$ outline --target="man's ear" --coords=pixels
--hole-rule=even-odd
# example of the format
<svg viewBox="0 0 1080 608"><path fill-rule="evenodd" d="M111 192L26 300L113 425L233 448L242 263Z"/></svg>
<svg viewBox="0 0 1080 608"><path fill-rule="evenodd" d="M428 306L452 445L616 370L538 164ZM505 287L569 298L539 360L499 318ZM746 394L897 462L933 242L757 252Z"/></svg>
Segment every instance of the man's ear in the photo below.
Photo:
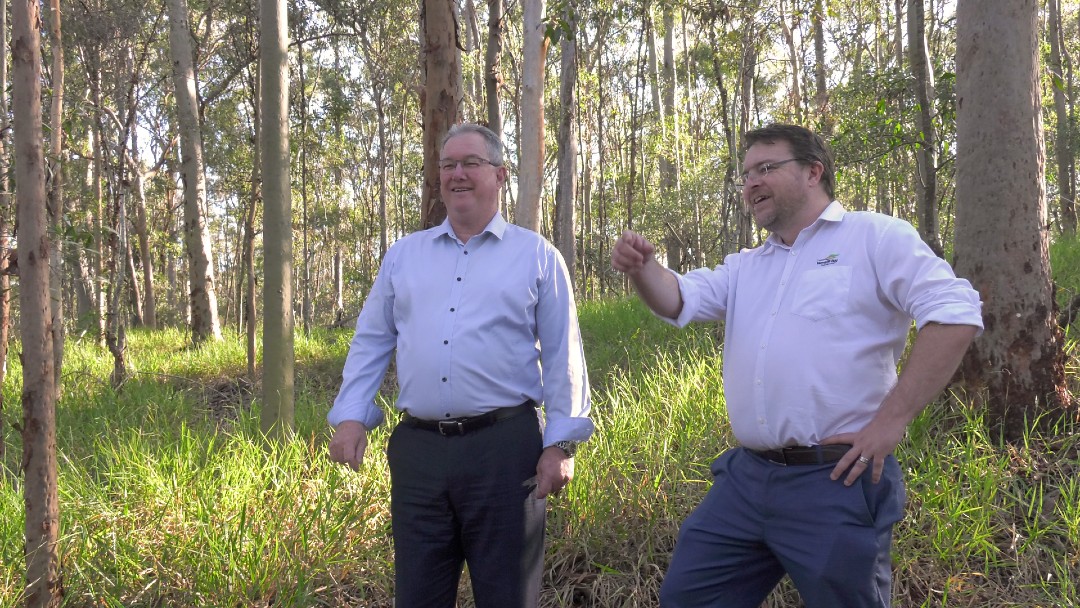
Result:
<svg viewBox="0 0 1080 608"><path fill-rule="evenodd" d="M812 186L819 184L821 182L824 170L823 164L819 161L810 161L809 167L811 172L809 179L809 185Z"/></svg>

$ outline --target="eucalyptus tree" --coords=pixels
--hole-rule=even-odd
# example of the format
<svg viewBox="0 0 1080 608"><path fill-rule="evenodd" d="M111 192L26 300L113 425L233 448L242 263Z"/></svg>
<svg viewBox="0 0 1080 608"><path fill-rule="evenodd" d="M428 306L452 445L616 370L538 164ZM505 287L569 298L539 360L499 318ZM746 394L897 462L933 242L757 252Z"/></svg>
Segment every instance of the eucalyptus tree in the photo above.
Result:
<svg viewBox="0 0 1080 608"><path fill-rule="evenodd" d="M544 170L544 110L543 99L545 84L546 55L548 43L545 24L543 20L545 0L522 0L523 12L522 85L520 115L519 156L517 176L518 190L514 219L516 224L535 231L540 229L540 207Z"/></svg>
<svg viewBox="0 0 1080 608"><path fill-rule="evenodd" d="M204 171L202 131L198 115L197 89L187 0L169 0L169 37L173 63L173 77L181 146L181 169L184 179L184 226L190 290L191 320L192 339L195 343L222 339L218 315L213 250L206 218L206 183Z"/></svg>
<svg viewBox="0 0 1080 608"><path fill-rule="evenodd" d="M0 0L0 387L4 386L6 376L11 310L10 274L11 270L10 263L15 252L11 248L11 240L13 223L11 219L15 210L11 194L10 173L11 164L9 155L8 136L10 125L7 98L7 42L8 37L7 14L7 0ZM3 392L0 390L0 463L4 462L6 444L5 437ZM7 471L0 464L0 480Z"/></svg>
<svg viewBox="0 0 1080 608"><path fill-rule="evenodd" d="M577 164L578 148L577 97L575 93L578 78L577 35L577 14L572 4L568 2L562 9L559 45L560 53L560 81L557 166L558 176L555 197L554 243L564 258L571 281L576 284L576 246L577 234L575 218L578 172Z"/></svg>
<svg viewBox="0 0 1080 608"><path fill-rule="evenodd" d="M445 206L441 199L438 163L441 139L453 124L459 122L462 93L460 85L461 62L459 50L456 43L456 28L454 0L423 0L423 41L422 52L424 67L424 92L422 96L423 122L424 178L422 192L421 224L423 228L438 225L445 217Z"/></svg>
<svg viewBox="0 0 1080 608"><path fill-rule="evenodd" d="M1061 231L1067 234L1075 234L1077 229L1076 190L1076 173L1073 143L1076 126L1071 123L1071 79L1066 71L1065 66L1068 55L1065 49L1065 38L1063 34L1063 21L1061 13L1060 0L1048 0L1047 35L1049 42L1049 64L1053 97L1053 108L1056 127L1054 135L1054 154L1056 162L1057 194Z"/></svg>
<svg viewBox="0 0 1080 608"><path fill-rule="evenodd" d="M925 31L926 26L923 0L910 0L908 11L908 51L917 115L915 145L916 173L916 185L918 217L917 228L921 237L939 257L944 254L940 239L940 223L937 193L937 135L933 117L935 93L933 65L930 61Z"/></svg>
<svg viewBox="0 0 1080 608"><path fill-rule="evenodd" d="M958 0L957 7L957 208L955 266L958 274L969 278L982 297L986 331L973 343L960 370L977 397L985 396L988 422L1008 440L1022 439L1030 426L1054 420L1047 414L1070 405L1064 367L1063 335L1054 315L1053 288L1050 275L1044 175L1045 155L1040 115L1042 109L1039 86L1039 2L1035 0Z"/></svg>
<svg viewBox="0 0 1080 608"><path fill-rule="evenodd" d="M499 75L499 64L502 54L504 30L503 0L488 0L488 33L485 57L484 80L488 127L501 138L503 134L503 122L499 91L502 80Z"/></svg>
<svg viewBox="0 0 1080 608"><path fill-rule="evenodd" d="M53 336L48 326L51 322L50 279L50 241L46 216L45 167L41 103L41 54L38 28L40 4L27 0L17 0L12 4L13 102L17 216L20 229L18 255L20 282L20 321L23 366L23 447L26 578L26 607L58 607L62 598L62 579L58 549L59 519L57 473Z"/></svg>
<svg viewBox="0 0 1080 608"><path fill-rule="evenodd" d="M64 219L64 173L65 169L63 143L64 75L65 71L63 42L59 0L49 0L48 28L52 61L50 91L48 176L47 193L47 211L50 229L55 236L65 232ZM54 387L59 395L65 337L64 306L62 282L64 272L62 238L53 238L50 256L51 331L53 340L54 366Z"/></svg>
<svg viewBox="0 0 1080 608"><path fill-rule="evenodd" d="M288 18L285 0L260 0L260 88L263 187L265 240L264 251L265 260L263 358L264 370L261 424L263 432L272 437L285 437L294 430L294 355L292 302L292 221L288 118L289 110Z"/></svg>

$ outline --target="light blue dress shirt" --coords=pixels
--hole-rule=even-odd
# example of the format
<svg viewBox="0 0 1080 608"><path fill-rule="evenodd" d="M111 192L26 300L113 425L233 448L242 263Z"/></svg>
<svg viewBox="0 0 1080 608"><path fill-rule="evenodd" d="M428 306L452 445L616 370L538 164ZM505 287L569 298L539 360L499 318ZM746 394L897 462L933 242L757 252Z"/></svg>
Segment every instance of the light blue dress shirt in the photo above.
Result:
<svg viewBox="0 0 1080 608"><path fill-rule="evenodd" d="M399 393L395 407L420 419L437 420L476 415L498 408L518 405L529 399L543 405L546 419L544 446L563 440L585 441L593 433L588 382L572 286L563 258L553 245L537 233L508 223L497 213L482 232L463 245L448 223L401 238L389 248L359 318L344 368L342 386L327 419L332 426L354 419L370 430L384 421L384 414L374 400L395 349Z"/></svg>
<svg viewBox="0 0 1080 608"><path fill-rule="evenodd" d="M790 248L772 234L763 246L729 255L720 267L696 270L678 278L684 304L679 317L668 321L680 326L692 321L725 320L723 371L727 409L732 429L740 444L753 449L771 449L795 445L814 445L833 434L860 431L870 420L897 381L897 367L913 322L918 329L931 322L982 327L980 296L966 280L956 277L949 264L935 255L908 222L877 213L848 212L835 200L813 224L803 230Z"/></svg>

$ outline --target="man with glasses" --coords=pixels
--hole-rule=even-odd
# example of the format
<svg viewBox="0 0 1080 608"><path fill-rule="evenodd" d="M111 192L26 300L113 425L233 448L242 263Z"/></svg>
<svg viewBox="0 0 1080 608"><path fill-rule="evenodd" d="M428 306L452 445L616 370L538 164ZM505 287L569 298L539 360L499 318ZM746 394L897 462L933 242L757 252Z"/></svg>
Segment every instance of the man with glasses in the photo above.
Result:
<svg viewBox="0 0 1080 608"><path fill-rule="evenodd" d="M389 248L361 313L343 372L343 383L327 419L335 429L329 447L331 459L358 470L367 447L367 433L385 419L374 400L395 349L399 393L394 406L403 413L386 446L391 476L391 515L395 554L395 607L400 608L452 608L455 604L463 565L467 562L476 606L483 608L536 607L542 575L546 496L558 492L572 479L575 445L592 435L588 382L570 276L558 250L537 233L507 223L499 212L499 197L508 175L500 139L483 125L463 124L451 128L443 141L440 167L441 195L448 214L442 225L404 237Z"/></svg>
<svg viewBox="0 0 1080 608"><path fill-rule="evenodd" d="M757 608L786 573L790 576L808 608L884 607L890 604L892 527L902 516L905 497L901 472L893 453L910 422L948 384L970 342L982 328L980 295L927 246L908 222L876 213L847 211L834 199L833 156L819 136L800 126L774 124L747 134L743 171L738 179L744 203L758 225L771 233L761 246L727 256L722 265L681 275L664 269L655 259L653 244L627 230L613 248L612 266L628 275L644 302L659 316L680 327L692 321L725 321L724 384L727 413L738 444L712 463L714 483L704 499L683 524L660 595L662 608L721 607ZM913 320L918 331L899 378L896 372Z"/></svg>

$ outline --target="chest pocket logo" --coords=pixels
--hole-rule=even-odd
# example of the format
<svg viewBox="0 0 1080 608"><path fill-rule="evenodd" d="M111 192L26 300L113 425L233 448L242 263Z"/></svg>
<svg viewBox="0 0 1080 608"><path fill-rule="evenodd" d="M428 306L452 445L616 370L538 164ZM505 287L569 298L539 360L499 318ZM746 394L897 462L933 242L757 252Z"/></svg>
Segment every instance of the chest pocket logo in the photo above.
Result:
<svg viewBox="0 0 1080 608"><path fill-rule="evenodd" d="M850 312L851 266L829 266L808 270L801 275L795 294L792 307L792 313L813 321L819 321Z"/></svg>

